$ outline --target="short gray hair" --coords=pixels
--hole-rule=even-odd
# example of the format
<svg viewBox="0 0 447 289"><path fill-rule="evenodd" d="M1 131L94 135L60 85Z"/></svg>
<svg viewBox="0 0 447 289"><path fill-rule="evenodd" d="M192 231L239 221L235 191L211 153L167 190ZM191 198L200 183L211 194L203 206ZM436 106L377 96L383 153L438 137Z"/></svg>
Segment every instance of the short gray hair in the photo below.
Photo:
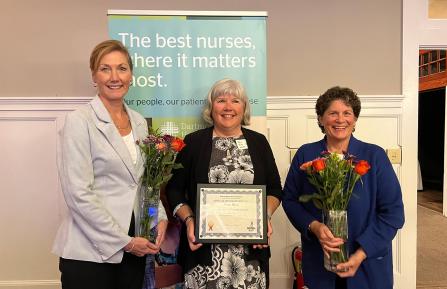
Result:
<svg viewBox="0 0 447 289"><path fill-rule="evenodd" d="M212 118L212 105L215 99L220 96L227 95L231 95L241 100L244 104L244 113L241 125L250 125L250 106L249 102L248 97L244 88L239 81L227 78L225 78L214 83L214 84L209 91L207 97L207 101L202 112L202 116L205 122L212 125L214 122Z"/></svg>

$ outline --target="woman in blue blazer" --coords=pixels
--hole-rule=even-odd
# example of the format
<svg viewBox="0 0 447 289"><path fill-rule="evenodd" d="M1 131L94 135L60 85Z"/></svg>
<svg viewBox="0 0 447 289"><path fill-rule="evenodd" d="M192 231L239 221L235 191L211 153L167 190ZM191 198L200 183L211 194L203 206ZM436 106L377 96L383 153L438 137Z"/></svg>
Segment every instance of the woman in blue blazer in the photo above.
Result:
<svg viewBox="0 0 447 289"><path fill-rule="evenodd" d="M97 88L97 95L90 103L67 115L64 127L60 134L58 157L59 178L68 210L67 215L58 231L52 252L60 256L60 265L62 288L123 289L141 289L145 270L145 255L158 253L168 222L162 205L159 205L159 236L154 244L143 238L135 236L136 195L144 167L144 159L134 141L144 139L148 132L146 120L142 116L125 105L123 99L128 91L132 78L132 62L127 50L119 41L110 40L102 42L95 47L90 58L90 66L94 83Z"/></svg>
<svg viewBox="0 0 447 289"><path fill-rule="evenodd" d="M404 225L404 211L400 186L392 166L383 149L376 145L363 142L352 136L361 107L360 100L350 88L333 87L318 98L316 105L318 124L325 136L322 140L304 145L298 150L292 162L284 187L283 206L290 221L301 234L303 257L303 272L305 284L309 289L331 289L335 288L364 289L393 289L392 241L397 231ZM336 248L344 241L334 237L328 228L322 222L322 212L314 206L312 202L304 203L297 201L301 195L315 192L315 188L309 183L305 172L299 169L301 165L318 157L323 150L333 153L348 153L369 162L371 168L368 173L362 176L363 185L358 181L348 206L348 235L347 246L351 256L348 261L337 266L338 273L326 271L323 264L323 254Z"/></svg>

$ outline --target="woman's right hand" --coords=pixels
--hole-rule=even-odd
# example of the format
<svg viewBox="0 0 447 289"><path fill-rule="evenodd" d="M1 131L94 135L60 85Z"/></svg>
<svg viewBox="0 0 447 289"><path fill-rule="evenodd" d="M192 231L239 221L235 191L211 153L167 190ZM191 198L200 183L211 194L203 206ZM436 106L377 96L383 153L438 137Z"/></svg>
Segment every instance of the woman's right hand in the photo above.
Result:
<svg viewBox="0 0 447 289"><path fill-rule="evenodd" d="M144 256L148 254L156 254L160 251L160 247L150 242L146 239L141 237L134 237L124 248L125 251L134 255L140 257Z"/></svg>
<svg viewBox="0 0 447 289"><path fill-rule="evenodd" d="M340 251L339 246L343 244L344 243L343 239L336 237L334 237L332 233L328 227L324 224L320 222L315 220L310 224L309 228L311 231L318 239L326 256L329 256L330 251L331 252L338 252Z"/></svg>
<svg viewBox="0 0 447 289"><path fill-rule="evenodd" d="M186 222L187 237L188 239L189 246L192 252L200 248L203 245L200 243L196 243L196 241L194 231L194 218L189 218Z"/></svg>

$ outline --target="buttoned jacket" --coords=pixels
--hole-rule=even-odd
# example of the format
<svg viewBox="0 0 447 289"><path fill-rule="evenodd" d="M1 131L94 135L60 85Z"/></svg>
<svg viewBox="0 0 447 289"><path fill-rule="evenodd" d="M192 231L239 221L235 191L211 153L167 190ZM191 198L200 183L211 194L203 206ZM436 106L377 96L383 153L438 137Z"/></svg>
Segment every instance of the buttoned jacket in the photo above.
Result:
<svg viewBox="0 0 447 289"><path fill-rule="evenodd" d="M128 149L101 100L97 95L90 103L67 115L64 127L60 133L58 152L58 161L59 177L64 197L68 208L67 215L59 229L53 247L53 252L63 258L104 263L120 263L123 255L123 247L130 242L131 238L128 234L130 223L140 179L144 171L144 161L139 149L137 147L137 162L133 163ZM148 133L146 120L138 113L125 106L128 113L135 140L142 140Z"/></svg>
<svg viewBox="0 0 447 289"><path fill-rule="evenodd" d="M398 229L402 228L404 221L404 210L400 185L392 166L384 150L376 145L363 142L351 136L348 148L348 153L355 155L358 160L367 160L371 166L370 171L362 176L362 181L356 183L347 209L348 217L348 235L347 245L349 252L353 253L361 246L368 256L361 264L354 277L347 278L347 288L378 289L392 289L393 285L392 246L392 241ZM317 142L303 145L297 152L293 160L284 186L283 207L290 221L301 234L301 240L303 252L303 272L305 285L313 289L328 289L335 288L335 274L324 269L322 248L317 237L308 230L309 224L315 220L322 221L322 212L314 206L313 202L302 203L298 200L301 195L314 193L315 189L309 182L305 172L299 168L304 163L319 157L322 151L327 151L326 138Z"/></svg>

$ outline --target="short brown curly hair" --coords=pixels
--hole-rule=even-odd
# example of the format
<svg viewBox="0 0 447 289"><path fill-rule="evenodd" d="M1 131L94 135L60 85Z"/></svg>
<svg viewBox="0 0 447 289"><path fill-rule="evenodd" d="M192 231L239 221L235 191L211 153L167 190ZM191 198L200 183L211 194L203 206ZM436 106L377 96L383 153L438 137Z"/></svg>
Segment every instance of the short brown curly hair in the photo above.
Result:
<svg viewBox="0 0 447 289"><path fill-rule="evenodd" d="M324 113L329 107L334 100L339 100L343 101L346 105L351 107L356 118L358 118L360 114L361 108L361 101L357 95L352 89L343 87L336 86L329 89L318 98L315 107L316 113L318 117L322 117ZM318 121L318 125L323 133L325 132L323 126Z"/></svg>

